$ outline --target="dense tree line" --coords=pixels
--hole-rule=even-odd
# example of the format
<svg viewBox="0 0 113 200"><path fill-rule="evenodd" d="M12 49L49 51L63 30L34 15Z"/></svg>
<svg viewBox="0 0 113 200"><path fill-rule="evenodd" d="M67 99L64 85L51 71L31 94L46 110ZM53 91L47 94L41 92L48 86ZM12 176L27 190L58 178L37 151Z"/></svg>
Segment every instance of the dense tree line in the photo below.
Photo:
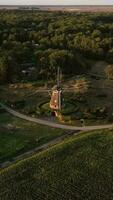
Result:
<svg viewBox="0 0 113 200"><path fill-rule="evenodd" d="M52 12L30 11L7 11L3 10L5 11L0 11L0 82L9 82L21 80L23 79L22 71L26 73L24 77L26 79L33 77L33 79L41 79L39 78L49 79L55 75L57 66L60 66L64 74L77 74L82 73L88 70L88 66L87 59L105 60L110 63L113 63L113 13L106 14L98 13L93 14L85 13L80 13ZM33 69L35 72L35 77L33 74Z"/></svg>

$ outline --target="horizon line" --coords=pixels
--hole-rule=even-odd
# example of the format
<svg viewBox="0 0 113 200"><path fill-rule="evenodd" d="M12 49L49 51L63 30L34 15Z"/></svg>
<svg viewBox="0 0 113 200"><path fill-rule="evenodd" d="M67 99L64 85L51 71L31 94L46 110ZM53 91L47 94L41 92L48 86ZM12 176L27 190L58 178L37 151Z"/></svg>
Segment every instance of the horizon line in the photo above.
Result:
<svg viewBox="0 0 113 200"><path fill-rule="evenodd" d="M113 4L81 4L83 5L77 4L0 4L0 6L113 6Z"/></svg>

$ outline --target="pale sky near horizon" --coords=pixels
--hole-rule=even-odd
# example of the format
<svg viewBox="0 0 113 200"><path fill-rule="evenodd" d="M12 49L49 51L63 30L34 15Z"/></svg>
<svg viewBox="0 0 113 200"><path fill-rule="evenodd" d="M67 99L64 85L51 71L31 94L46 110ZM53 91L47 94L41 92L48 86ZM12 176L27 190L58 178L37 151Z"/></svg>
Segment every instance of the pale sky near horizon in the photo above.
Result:
<svg viewBox="0 0 113 200"><path fill-rule="evenodd" d="M0 0L0 5L113 5L113 0Z"/></svg>
<svg viewBox="0 0 113 200"><path fill-rule="evenodd" d="M0 0L0 5L113 5L113 0Z"/></svg>

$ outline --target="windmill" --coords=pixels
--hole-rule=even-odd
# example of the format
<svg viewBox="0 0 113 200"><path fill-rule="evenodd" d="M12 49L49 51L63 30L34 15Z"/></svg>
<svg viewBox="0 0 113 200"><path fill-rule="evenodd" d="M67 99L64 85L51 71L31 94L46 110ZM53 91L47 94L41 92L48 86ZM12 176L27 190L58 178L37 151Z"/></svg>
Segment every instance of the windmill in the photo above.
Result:
<svg viewBox="0 0 113 200"><path fill-rule="evenodd" d="M49 108L56 114L61 112L60 111L70 105L65 104L67 103L65 102L64 104L63 96L63 92L76 93L80 92L82 90L87 91L88 85L89 85L89 81L85 80L86 79L81 79L77 81L77 80L76 78L76 83L73 87L73 85L68 86L64 86L64 83L62 88L61 83L61 73L62 75L61 70L59 66L57 69L57 79L56 77L57 81L56 79L57 84L52 88L48 88L47 85L45 88L36 90L36 91L31 94L26 97L29 97L35 95L38 93L48 93L50 97L50 102L48 104ZM57 112L58 111L60 112Z"/></svg>
<svg viewBox="0 0 113 200"><path fill-rule="evenodd" d="M50 102L50 108L53 110L61 110L62 104L62 93L61 82L60 78L61 76L61 72L59 67L58 66L57 75L57 84L56 88L53 89Z"/></svg>

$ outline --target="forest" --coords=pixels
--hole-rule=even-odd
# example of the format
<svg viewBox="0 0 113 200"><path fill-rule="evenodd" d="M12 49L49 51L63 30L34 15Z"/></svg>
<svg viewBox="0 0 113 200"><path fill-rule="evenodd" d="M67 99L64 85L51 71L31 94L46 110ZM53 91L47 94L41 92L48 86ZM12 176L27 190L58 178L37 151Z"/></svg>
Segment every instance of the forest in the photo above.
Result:
<svg viewBox="0 0 113 200"><path fill-rule="evenodd" d="M53 79L56 73L56 70L58 66L61 68L64 75L80 74L86 73L90 68L88 60L104 60L111 64L113 63L113 13L79 13L71 12L73 13L63 12L35 11L36 10L30 11L14 10L10 11L6 10L1 10L0 13L0 83L13 83L17 82L22 81L48 80Z"/></svg>

